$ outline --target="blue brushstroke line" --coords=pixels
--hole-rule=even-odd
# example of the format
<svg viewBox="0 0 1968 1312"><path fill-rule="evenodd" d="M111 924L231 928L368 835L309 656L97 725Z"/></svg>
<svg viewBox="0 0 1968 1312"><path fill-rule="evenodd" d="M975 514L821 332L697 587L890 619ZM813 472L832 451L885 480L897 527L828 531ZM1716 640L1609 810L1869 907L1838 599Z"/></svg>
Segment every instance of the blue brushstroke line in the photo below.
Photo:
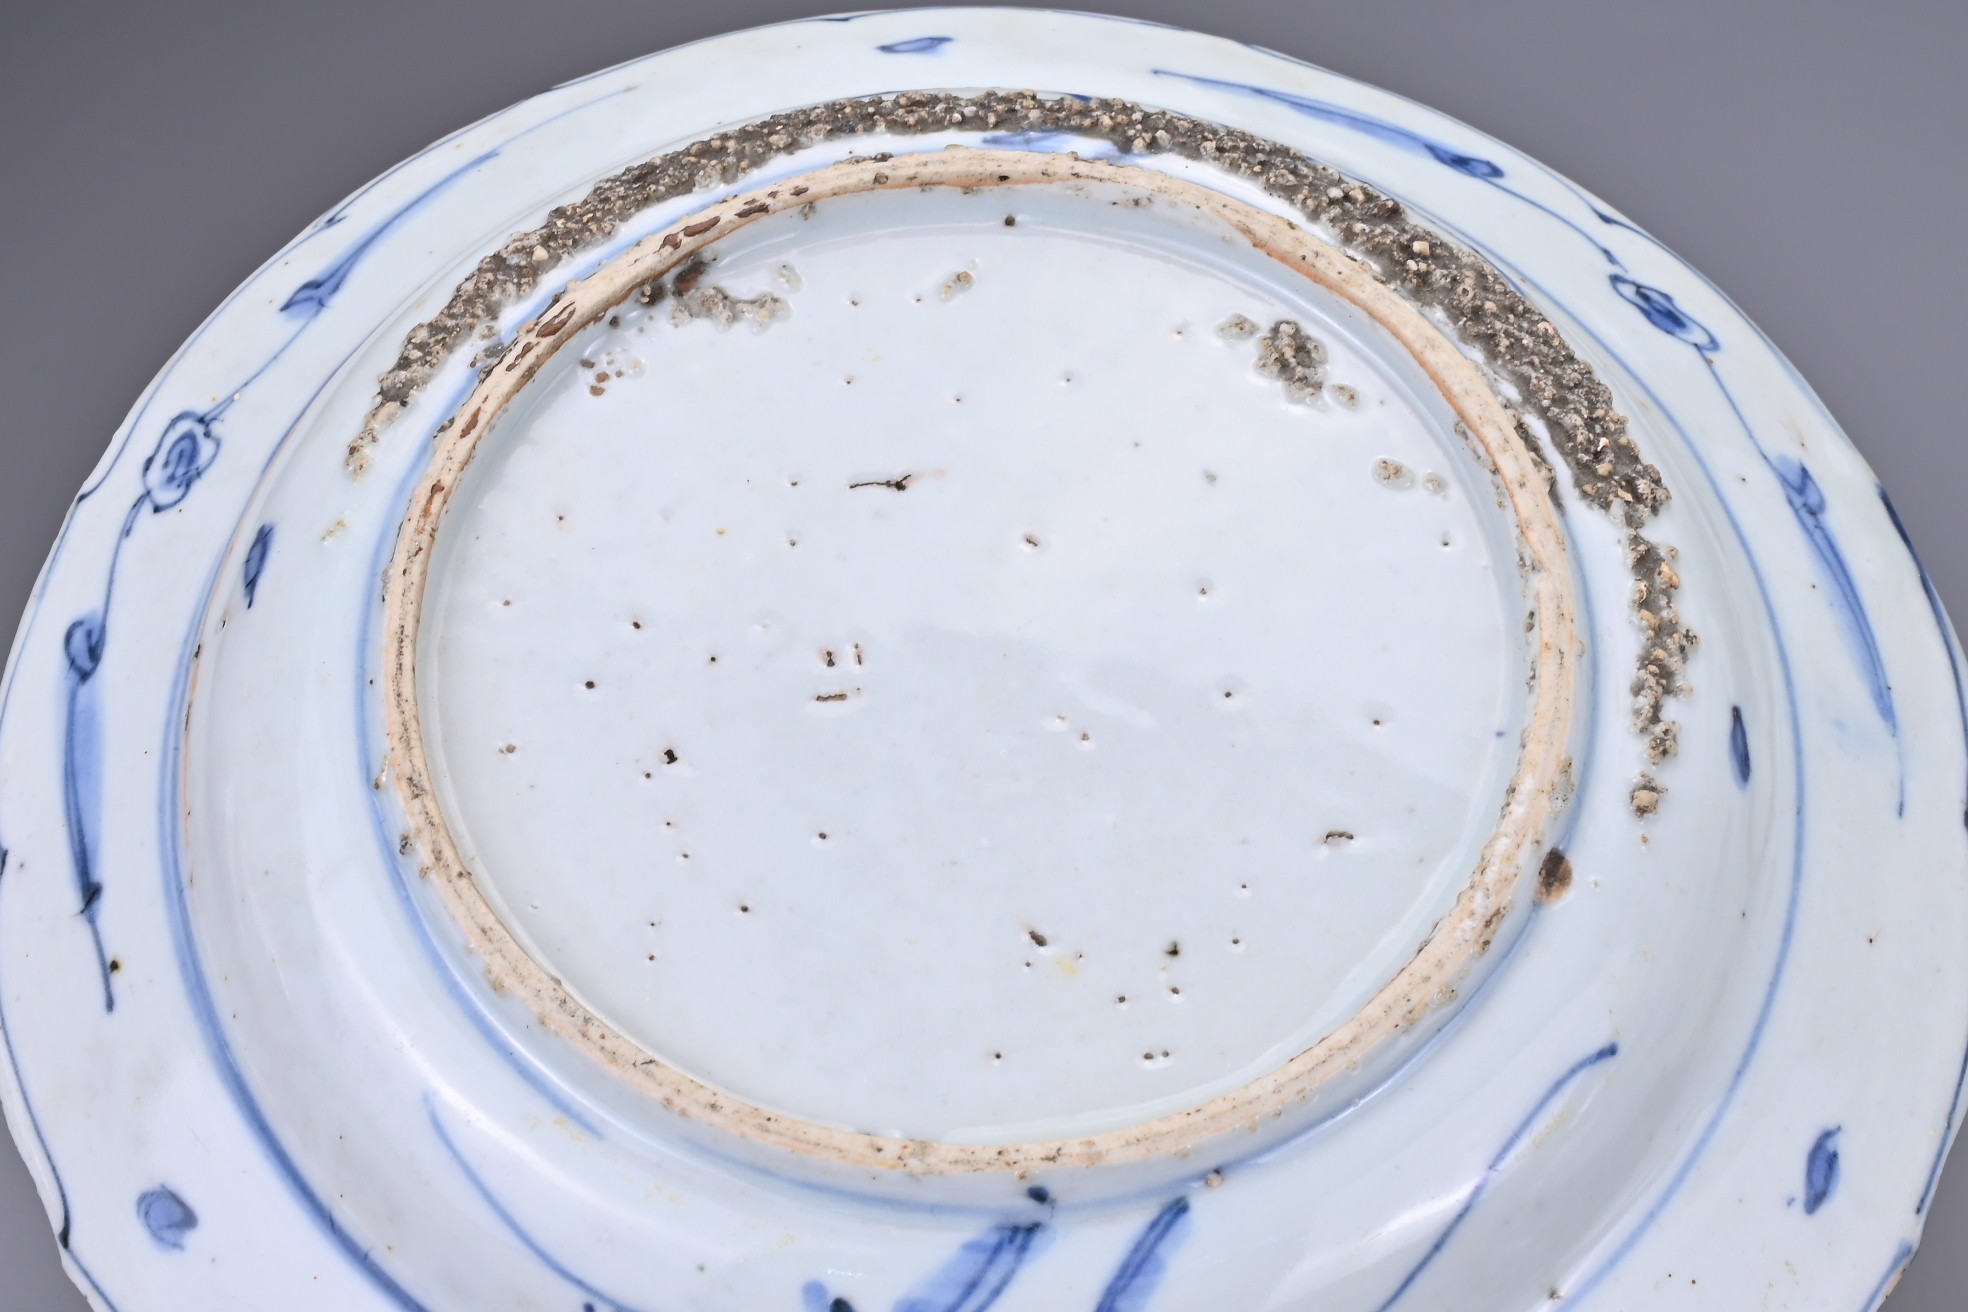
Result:
<svg viewBox="0 0 1968 1312"><path fill-rule="evenodd" d="M1964 741L1964 749L1968 751L1968 686L1964 686L1963 669L1953 636L1953 629L1941 598L1911 540L1906 528L1889 496L1881 486L1877 491L1888 517L1913 562L1938 630L1944 651L1948 658L1956 695L1958 713ZM1968 826L1968 796L1964 797L1963 813L1964 826Z"/></svg>
<svg viewBox="0 0 1968 1312"><path fill-rule="evenodd" d="M191 672L204 616L202 607L194 617L181 650L164 728L158 825L165 897L182 980L217 1074L291 1193L331 1240L384 1297L404 1312L426 1312L423 1306L373 1259L367 1247L343 1230L326 1201L308 1183L253 1096L227 1039L194 943L182 869L179 784L183 716L188 703ZM205 596L216 586L218 573L215 568L206 580Z"/></svg>
<svg viewBox="0 0 1968 1312"><path fill-rule="evenodd" d="M1745 724L1739 704L1731 706L1730 750L1733 772L1739 787L1747 787L1752 771L1751 756Z"/></svg>
<svg viewBox="0 0 1968 1312"><path fill-rule="evenodd" d="M924 36L876 46L877 51L890 54L915 54L936 53L954 40L949 36Z"/></svg>
<svg viewBox="0 0 1968 1312"><path fill-rule="evenodd" d="M1890 1264L1860 1308L1860 1312L1876 1312L1910 1262L1916 1249L1912 1242L1903 1240L1896 1251Z"/></svg>
<svg viewBox="0 0 1968 1312"><path fill-rule="evenodd" d="M463 136L530 102L520 101L457 130L370 180L261 264L240 286L231 291L180 347L148 387L122 429L122 440L99 474L76 495L59 531L45 574L52 569L72 527L74 507L91 497L114 473L167 379L236 301L257 289L269 273L302 247L343 222L355 204L393 176L425 160ZM496 156L510 145L566 117L626 93L627 88L597 96L534 123L505 139L487 156ZM218 406L218 413L231 404L231 395Z"/></svg>
<svg viewBox="0 0 1968 1312"><path fill-rule="evenodd" d="M1968 746L1968 686L1964 685L1963 669L1945 607L1893 503L1882 487L1878 490L1882 505L1914 564L1930 607L1944 650L1948 656L1964 743ZM1959 1120L1964 1091L1968 1089L1968 1050L1964 1050L1942 1136L1915 1211L1916 1216L1923 1215L1931 1202L1941 1169L1953 1140ZM1964 802L1964 825L1968 825L1968 802Z"/></svg>
<svg viewBox="0 0 1968 1312"><path fill-rule="evenodd" d="M436 180L416 196L400 206L352 245L334 262L295 289L279 307L280 311L307 320L316 316L327 307L360 262L382 238L462 177L496 158L504 145L473 157Z"/></svg>
<svg viewBox="0 0 1968 1312"><path fill-rule="evenodd" d="M1823 491L1802 461L1788 454L1771 455L1763 446L1709 352L1700 356L1751 444L1778 479L1794 515L1835 590L1841 620L1875 708L1894 740L1899 767L1897 814L1904 816L1906 785L1905 745L1900 740L1897 716L1883 654L1860 593L1841 551L1824 518L1827 506Z"/></svg>
<svg viewBox="0 0 1968 1312"><path fill-rule="evenodd" d="M99 689L91 682L92 668L78 670L75 662L78 651L99 653L102 630L100 616L92 615L71 623L66 638L70 664L65 676L67 688L62 763L64 822L81 915L89 931L99 972L105 1013L113 1012L115 1003L112 974L99 923L103 887L95 864L100 822L102 737Z"/></svg>
<svg viewBox="0 0 1968 1312"><path fill-rule="evenodd" d="M1328 102L1269 87L1158 68L1151 70L1155 75L1179 79L1198 85L1250 95L1284 105L1304 115L1348 129L1411 153L1425 156L1460 173L1483 182L1514 199L1537 210L1583 237L1615 268L1626 268L1618 256L1572 218L1505 183L1505 170L1492 160L1471 154L1407 128Z"/></svg>
<svg viewBox="0 0 1968 1312"><path fill-rule="evenodd" d="M897 1303L893 1312L984 1312L995 1304L1012 1282L1045 1226L1042 1222L1000 1224L962 1246L956 1257Z"/></svg>
<svg viewBox="0 0 1968 1312"><path fill-rule="evenodd" d="M59 1216L56 1227L58 1243L65 1250L69 1247L71 1220L68 1198L59 1171L55 1169L47 1141L27 1090L8 1028L0 1024L0 1043L4 1045L14 1082L21 1093L21 1105L27 1122L39 1148L41 1159L49 1164L51 1178L55 1188ZM0 846L0 892L7 887L6 876L12 853Z"/></svg>
<svg viewBox="0 0 1968 1312"><path fill-rule="evenodd" d="M242 568L243 589L249 611L255 602L258 586L270 553L275 529L272 523L261 524L256 532L246 553Z"/></svg>
<svg viewBox="0 0 1968 1312"><path fill-rule="evenodd" d="M1617 1247L1577 1288L1565 1293L1569 1304L1591 1293L1630 1254L1683 1187L1711 1143L1756 1058L1787 969L1801 904L1804 876L1806 793L1801 712L1788 650L1769 587L1746 534L1711 466L1674 410L1626 361L1622 352L1568 306L1567 301L1494 252L1484 254L1520 291L1526 289L1566 314L1575 327L1624 372L1649 403L1673 429L1713 493L1750 568L1778 655L1790 730L1792 766L1797 789L1793 820L1793 850L1786 903L1776 959L1748 1040L1728 1084L1691 1149L1654 1203Z"/></svg>
<svg viewBox="0 0 1968 1312"><path fill-rule="evenodd" d="M99 610L72 623L65 637L69 675L63 767L64 809L76 879L103 986L105 1010L113 1013L115 1001L111 965L100 931L99 916L103 884L95 860L100 794L101 753L97 695L90 684L104 657L117 567L122 549L146 504L154 514L178 507L217 459L222 443L213 428L233 403L277 362L328 304L364 255L391 229L457 179L497 154L494 150L460 166L387 216L322 274L301 285L280 308L285 312L299 308L304 319L248 377L203 413L183 412L169 421L142 469L144 490L127 513L111 555ZM246 562L249 607L267 544L257 538Z"/></svg>
<svg viewBox="0 0 1968 1312"><path fill-rule="evenodd" d="M357 740L356 768L362 771L361 786L370 803L371 831L398 902L440 983L483 1039L503 1057L510 1068L572 1124L598 1140L604 1136L587 1114L511 1043L480 997L465 983L453 958L439 945L405 875L403 858L380 792L371 786L386 767L369 715L369 665L371 653L380 651L374 627L381 603L368 595L369 581L383 578L396 544L394 533L379 533L364 584L357 635L352 691ZM401 521L424 467L413 460L393 493L389 505L395 513L386 522ZM468 377L448 400L441 413L455 413L476 384L476 377Z"/></svg>
<svg viewBox="0 0 1968 1312"><path fill-rule="evenodd" d="M186 1235L198 1226L198 1218L194 1210L177 1194L167 1186L160 1185L140 1195L136 1202L137 1214L152 1237L162 1248L182 1252Z"/></svg>
<svg viewBox="0 0 1968 1312"><path fill-rule="evenodd" d="M1831 1127L1821 1132L1814 1141L1807 1155L1803 1201L1806 1216L1814 1215L1831 1197L1837 1186L1840 1169L1840 1157L1836 1144L1842 1127Z"/></svg>
<svg viewBox="0 0 1968 1312"><path fill-rule="evenodd" d="M608 1295L579 1276L550 1254L525 1228L473 1167L461 1151L446 1128L436 1108L426 1095L426 1109L430 1124L439 1141L483 1202L502 1224L542 1265L611 1312L633 1312L632 1305Z"/></svg>
<svg viewBox="0 0 1968 1312"><path fill-rule="evenodd" d="M1770 456L1771 467L1777 472L1793 512L1841 599L1851 638L1864 671L1876 711L1892 733L1898 733L1897 718L1883 656L1856 583L1840 549L1825 520L1827 506L1823 491L1806 465L1791 455Z"/></svg>
<svg viewBox="0 0 1968 1312"><path fill-rule="evenodd" d="M182 730L188 705L191 674L199 649L206 608L200 607L182 644L176 677L168 704L160 766L159 822L161 863L173 940L187 996L223 1084L291 1193L351 1263L402 1312L426 1311L340 1224L322 1196L310 1185L277 1135L247 1083L226 1038L193 937L182 869ZM359 343L329 370L272 447L262 465L262 477L272 468L316 403L363 347ZM225 552L212 566L201 594L209 604L225 560ZM233 528L235 540L246 522L243 512ZM485 1021L475 1013L470 1013L483 1030ZM456 989L456 980L446 972L445 977ZM562 1105L548 1090L549 1101Z"/></svg>
<svg viewBox="0 0 1968 1312"><path fill-rule="evenodd" d="M52 578L75 524L78 508L105 484L118 467L158 395L177 368L234 303L263 283L265 274L325 230L337 225L349 207L389 176L420 161L471 128L467 127L432 145L347 197L337 211L302 233L261 264L258 270L225 298L180 347L148 387L122 430L122 438L99 474L72 499L40 578L16 643L24 649L32 637L37 620L41 617L40 592L46 580ZM87 1283L99 1302L114 1312L116 1304L103 1289L84 1260L71 1248L72 1212L60 1170L35 1110L0 1006L0 1046L4 1046L24 1112L55 1190L58 1210L57 1240L66 1253L69 1266ZM180 478L175 482L168 476L173 468L182 471L182 462L159 462L155 451L144 468L146 490L126 516L115 550L118 554L133 525L136 510L148 503L158 512L166 507L152 500L153 467L167 490L176 487L180 498L189 485ZM508 145L568 115L624 93L620 91L604 94L536 123L506 139ZM184 414L173 420L160 441L160 451L181 422L204 423L202 437L211 438L208 416ZM4 730L15 687L10 681L0 695L0 731ZM92 666L100 663L102 641L100 635L92 642L84 642L84 649L95 647ZM10 852L0 843L0 881L4 880ZM108 585L113 586L116 556L113 552ZM510 110L502 110L480 122L487 122ZM99 961L104 957L99 938L97 946ZM283 1161L285 1155L276 1146L274 1152ZM230 396L218 409L222 410L232 402ZM106 979L108 962L102 961Z"/></svg>
<svg viewBox="0 0 1968 1312"><path fill-rule="evenodd" d="M1671 293L1620 274L1609 275L1609 282L1617 294L1641 312L1655 328L1707 354L1719 351L1722 346L1712 330L1681 308Z"/></svg>
<svg viewBox="0 0 1968 1312"><path fill-rule="evenodd" d="M1579 1060L1553 1083L1519 1124L1466 1193L1456 1213L1442 1232L1391 1294L1377 1307L1376 1312L1387 1312L1407 1294L1418 1279L1446 1247L1452 1237L1497 1180L1503 1167L1567 1090L1587 1071L1617 1056L1620 1048L1616 1041L1608 1043Z"/></svg>
<svg viewBox="0 0 1968 1312"><path fill-rule="evenodd" d="M1061 131L1046 132L1027 130L989 134L981 138L979 144L984 147L1052 154L1072 153L1083 159L1118 159L1126 157L1126 153L1109 140Z"/></svg>
<svg viewBox="0 0 1968 1312"><path fill-rule="evenodd" d="M199 595L208 600L196 609L181 645L164 720L159 765L158 831L161 875L170 930L187 1001L197 1021L217 1075L290 1193L331 1241L385 1299L403 1312L423 1312L427 1310L376 1261L367 1247L343 1229L326 1201L308 1182L256 1100L227 1038L197 949L186 894L182 800L183 730L188 709L192 673L210 600L216 593L224 553L209 571ZM310 407L356 352L352 351L320 385L275 446L287 443Z"/></svg>
<svg viewBox="0 0 1968 1312"><path fill-rule="evenodd" d="M1614 290L1659 330L1695 349L1750 444L1778 480L1790 507L1836 593L1835 604L1874 706L1895 742L1899 762L1898 813L1904 815L1906 777L1904 751L1884 658L1858 588L1834 535L1825 521L1827 506L1823 491L1802 461L1788 454L1772 454L1761 441L1715 361L1722 346L1713 331L1680 306L1670 293L1616 273L1609 278Z"/></svg>
<svg viewBox="0 0 1968 1312"><path fill-rule="evenodd" d="M1177 1197L1165 1206L1150 1222L1131 1247L1096 1307L1096 1312L1143 1312L1165 1274L1167 1248L1178 1240L1192 1207L1186 1197Z"/></svg>
<svg viewBox="0 0 1968 1312"><path fill-rule="evenodd" d="M1468 154L1406 128L1328 102L1269 87L1156 68L1151 73L1215 89L1238 92L1282 104L1306 116L1350 129L1410 153L1425 155L1461 173L1487 181L1502 179L1504 171L1490 160Z"/></svg>
<svg viewBox="0 0 1968 1312"><path fill-rule="evenodd" d="M94 681L105 653L108 631L107 620L123 543L129 538L142 508L152 500L148 491L131 504L113 546L100 607L71 622L64 634L65 686L62 769L63 819L78 899L78 912L88 929L102 986L105 1013L114 1012L113 972L100 927L101 902L104 889L98 864L101 801L102 735L100 692Z"/></svg>
<svg viewBox="0 0 1968 1312"><path fill-rule="evenodd" d="M1790 733L1793 776L1796 782L1791 870L1777 956L1746 1046L1725 1090L1689 1152L1656 1201L1614 1251L1574 1289L1567 1292L1568 1307L1592 1292L1634 1249L1685 1184L1728 1113L1758 1053L1787 970L1801 904L1805 852L1806 778L1804 770L1802 718L1788 648L1767 581L1742 527L1710 465L1673 409L1625 362L1623 355L1581 317L1570 312L1563 300L1493 255L1489 257L1548 303L1564 311L1579 330L1622 369L1660 415L1671 424L1717 500L1751 570L1778 655Z"/></svg>
<svg viewBox="0 0 1968 1312"><path fill-rule="evenodd" d="M65 1185L51 1151L23 1076L10 1031L4 1023L0 1023L0 1046L4 1051L14 1084L19 1094L19 1106L37 1146L55 1192L57 1205L56 1238L71 1268L86 1282L98 1301L111 1312L116 1312L116 1303L109 1297L82 1258L71 1247L72 1215ZM7 887L7 872L11 859L11 851L0 845L0 893ZM0 716L4 716L4 703L0 703ZM4 997L4 988L0 988L0 997Z"/></svg>

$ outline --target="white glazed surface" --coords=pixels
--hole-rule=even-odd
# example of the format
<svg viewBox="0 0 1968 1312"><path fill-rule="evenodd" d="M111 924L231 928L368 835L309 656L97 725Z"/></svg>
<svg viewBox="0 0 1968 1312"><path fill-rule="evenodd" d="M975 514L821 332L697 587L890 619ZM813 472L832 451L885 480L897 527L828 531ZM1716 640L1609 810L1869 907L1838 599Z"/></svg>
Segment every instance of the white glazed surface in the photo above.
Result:
<svg viewBox="0 0 1968 1312"><path fill-rule="evenodd" d="M0 992L6 1108L84 1289L99 1307L1017 1309L1513 1307L1870 1308L1909 1256L1955 1116L1964 1041L1963 714L1952 639L1866 468L1781 358L1698 275L1537 165L1432 112L1265 51L1115 19L955 9L818 21L725 37L599 73L472 126L359 193L231 297L142 400L66 524L17 641L0 718ZM860 1182L687 1133L485 981L404 854L379 768L377 583L432 434L471 378L455 360L350 479L342 455L399 343L489 247L626 163L781 108L903 88L1031 87L1129 98L1260 133L1396 196L1512 276L1602 375L1675 498L1655 525L1679 550L1683 612L1702 637L1660 812L1636 819L1626 683L1637 641L1617 534L1559 478L1586 614L1589 722L1562 836L1574 886L1524 919L1504 959L1417 1060L1256 1159L1218 1149L1111 1190L1071 1175ZM1092 197L983 193L853 197L729 240L716 280L789 304L762 332L648 314L578 343L610 381L560 363L499 426L449 514L428 613L427 719L455 823L510 927L574 994L651 1050L757 1104L852 1129L990 1142L1123 1124L1239 1084L1349 1013L1441 915L1493 820L1523 703L1510 533L1423 379L1333 301L1154 215L1107 218ZM1233 313L1306 321L1361 404L1294 405L1217 326ZM586 267L747 181L643 215ZM1375 481L1383 456L1416 470L1412 488Z"/></svg>

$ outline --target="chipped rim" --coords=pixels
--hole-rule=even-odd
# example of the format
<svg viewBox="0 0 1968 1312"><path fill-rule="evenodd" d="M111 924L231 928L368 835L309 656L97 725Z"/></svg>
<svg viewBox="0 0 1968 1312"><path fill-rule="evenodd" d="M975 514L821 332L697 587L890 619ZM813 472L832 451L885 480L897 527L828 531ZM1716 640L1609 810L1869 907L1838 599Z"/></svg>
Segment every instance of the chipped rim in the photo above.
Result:
<svg viewBox="0 0 1968 1312"><path fill-rule="evenodd" d="M1188 180L1144 168L1024 152L954 147L931 152L851 159L725 199L643 239L585 279L571 283L523 327L437 434L434 455L412 494L384 583L383 711L388 773L404 808L421 868L494 987L524 1000L544 1026L676 1114L757 1144L857 1167L935 1174L1118 1164L1187 1151L1205 1140L1279 1118L1364 1061L1372 1051L1456 1003L1459 983L1492 948L1525 883L1551 865L1545 837L1569 798L1569 743L1580 678L1576 602L1567 542L1539 458L1478 365L1450 336L1348 253L1293 222ZM1528 606L1529 697L1517 759L1497 822L1465 887L1410 960L1355 1015L1263 1076L1185 1110L1091 1135L1018 1143L965 1143L872 1135L775 1112L697 1079L643 1048L584 1005L526 949L500 918L453 836L429 761L418 684L419 641L434 545L454 490L493 422L565 343L647 285L751 222L822 200L864 192L1056 184L1100 181L1134 187L1217 218L1278 262L1341 298L1392 334L1435 384L1494 471L1500 506L1512 515Z"/></svg>

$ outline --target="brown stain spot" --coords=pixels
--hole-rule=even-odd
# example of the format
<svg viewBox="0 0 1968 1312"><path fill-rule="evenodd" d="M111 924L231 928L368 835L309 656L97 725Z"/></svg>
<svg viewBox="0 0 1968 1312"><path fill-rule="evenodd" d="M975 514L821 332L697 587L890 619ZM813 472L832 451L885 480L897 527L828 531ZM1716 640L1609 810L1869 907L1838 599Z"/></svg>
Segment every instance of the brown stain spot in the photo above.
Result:
<svg viewBox="0 0 1968 1312"><path fill-rule="evenodd" d="M572 302L541 323L535 328L535 336L542 339L552 337L567 327L576 314L577 306Z"/></svg>
<svg viewBox="0 0 1968 1312"><path fill-rule="evenodd" d="M444 482L436 481L431 486L426 495L425 502L419 513L420 520L428 520L432 515L435 507L445 488Z"/></svg>
<svg viewBox="0 0 1968 1312"><path fill-rule="evenodd" d="M734 218L743 219L767 212L770 208L765 202L754 202L736 212Z"/></svg>
<svg viewBox="0 0 1968 1312"><path fill-rule="evenodd" d="M718 225L721 220L719 216L713 216L700 222L683 227L680 231L682 236L687 238L702 235Z"/></svg>
<svg viewBox="0 0 1968 1312"><path fill-rule="evenodd" d="M1555 847L1548 851L1539 869L1537 891L1538 902L1549 905L1563 899L1571 888L1573 881L1573 871L1571 863L1562 850Z"/></svg>

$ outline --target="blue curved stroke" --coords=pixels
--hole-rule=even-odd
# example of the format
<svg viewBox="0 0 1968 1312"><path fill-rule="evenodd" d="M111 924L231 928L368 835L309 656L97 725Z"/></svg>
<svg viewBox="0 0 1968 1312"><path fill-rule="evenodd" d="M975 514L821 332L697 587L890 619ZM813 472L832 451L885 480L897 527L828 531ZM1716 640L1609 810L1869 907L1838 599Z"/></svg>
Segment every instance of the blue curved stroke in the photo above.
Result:
<svg viewBox="0 0 1968 1312"><path fill-rule="evenodd" d="M435 1106L427 1097L426 1108L430 1124L438 1140L480 1199L513 1237L544 1266L592 1300L588 1306L599 1312L636 1312L632 1305L608 1295L581 1277L546 1250L520 1222L461 1151L445 1126Z"/></svg>
<svg viewBox="0 0 1968 1312"><path fill-rule="evenodd" d="M173 1251L182 1251L185 1246L185 1237L199 1225L196 1213L173 1189L160 1185L143 1193L136 1201L136 1211L145 1228L160 1247Z"/></svg>
<svg viewBox="0 0 1968 1312"><path fill-rule="evenodd" d="M186 894L182 798L183 728L205 615L205 605L196 607L179 651L162 730L157 821L161 876L168 922L186 996L218 1078L283 1183L319 1229L384 1299L401 1312L426 1312L426 1308L375 1259L369 1246L345 1230L325 1197L312 1186L279 1137L252 1092L229 1041L195 943ZM214 597L224 556L214 564L197 596Z"/></svg>
<svg viewBox="0 0 1968 1312"><path fill-rule="evenodd" d="M101 799L101 727L99 693L93 682L107 653L109 622L121 553L146 508L155 514L178 507L217 460L222 444L216 430L221 419L242 394L281 359L332 300L364 256L396 226L461 177L498 154L490 150L455 169L385 216L320 274L301 284L281 306L283 312L298 313L302 320L246 378L205 411L180 413L166 424L142 469L143 489L128 509L110 555L98 608L72 622L63 638L68 669L62 772L65 822L80 905L96 958L106 1013L115 1008L114 963L104 943L99 917L106 884L98 858ZM257 537L246 559L246 595L250 608L270 540Z"/></svg>
<svg viewBox="0 0 1968 1312"><path fill-rule="evenodd" d="M1892 501L1883 488L1877 489L1883 506L1914 565L1925 594L1944 650L1948 657L1964 744L1964 750L1968 752L1968 687L1964 686L1962 663L1944 605ZM1958 1128L1964 1092L1968 1090L1968 1050L1964 1050L1943 1130L1915 1211L1916 1216L1923 1215L1931 1203L1941 1170ZM1968 801L1964 801L1963 813L1964 826L1968 826Z"/></svg>
<svg viewBox="0 0 1968 1312"><path fill-rule="evenodd" d="M1803 894L1806 845L1806 777L1804 772L1802 715L1787 643L1764 574L1720 481L1678 414L1627 362L1622 351L1550 289L1492 251L1485 254L1512 283L1565 313L1577 331L1591 340L1595 348L1623 370L1648 403L1671 426L1710 489L1751 572L1776 651L1791 746L1791 764L1796 787L1792 817L1792 851L1783 916L1775 956L1756 1017L1727 1085L1687 1152L1654 1201L1608 1255L1565 1294L1569 1308L1588 1296L1631 1254L1683 1188L1715 1138L1760 1051L1777 998L1787 974Z"/></svg>
<svg viewBox="0 0 1968 1312"><path fill-rule="evenodd" d="M1609 1042L1576 1062L1553 1082L1511 1134L1465 1193L1456 1213L1441 1233L1388 1297L1377 1306L1376 1312L1387 1312L1403 1299L1421 1276L1446 1247L1458 1229L1493 1186L1505 1165L1575 1082L1589 1070L1618 1056L1618 1042Z"/></svg>
<svg viewBox="0 0 1968 1312"><path fill-rule="evenodd" d="M941 35L931 35L884 44L875 47L879 52L890 54L929 54L938 52L945 46L952 42L954 38Z"/></svg>
<svg viewBox="0 0 1968 1312"><path fill-rule="evenodd" d="M1189 1221L1191 1206L1187 1197L1178 1196L1160 1210L1139 1235L1104 1291L1095 1312L1144 1312L1165 1274L1167 1251L1178 1242Z"/></svg>
<svg viewBox="0 0 1968 1312"><path fill-rule="evenodd" d="M1570 1308L1593 1293L1638 1245L1684 1186L1716 1136L1760 1051L1777 998L1787 974L1802 900L1806 846L1807 782L1803 754L1803 727L1795 677L1782 627L1761 566L1719 480L1678 415L1625 360L1622 353L1550 291L1492 254L1491 258L1515 281L1534 290L1548 303L1566 311L1571 322L1626 373L1651 406L1671 425L1710 489L1748 566L1777 654L1790 740L1795 793L1792 820L1792 851L1783 916L1775 959L1747 1040L1725 1088L1688 1151L1655 1200L1612 1251L1564 1295Z"/></svg>
<svg viewBox="0 0 1968 1312"><path fill-rule="evenodd" d="M1017 1275L1046 1226L1044 1222L1002 1223L962 1245L956 1256L896 1303L894 1312L983 1312L995 1305Z"/></svg>
<svg viewBox="0 0 1968 1312"><path fill-rule="evenodd" d="M1752 762L1746 727L1739 704L1731 706L1730 748L1732 769L1739 787L1747 787L1752 773Z"/></svg>
<svg viewBox="0 0 1968 1312"><path fill-rule="evenodd" d="M1485 157L1475 155L1403 126L1329 102L1272 87L1157 68L1152 70L1155 75L1183 80L1193 84L1255 97L1281 104L1305 116L1345 128L1410 153L1425 156L1457 172L1483 182L1519 202L1537 210L1580 235L1617 269L1626 267L1617 254L1569 216L1507 184L1504 167Z"/></svg>
<svg viewBox="0 0 1968 1312"><path fill-rule="evenodd" d="M1856 582L1835 535L1826 520L1827 503L1821 487L1802 460L1789 453L1773 452L1765 446L1720 370L1716 358L1723 347L1715 332L1679 304L1671 293L1618 273L1608 279L1620 297L1639 311L1654 328L1695 350L1752 448L1777 479L1788 504L1831 586L1830 601L1837 612L1875 710L1898 745L1899 725L1883 653ZM1905 769L1901 761L1899 810L1904 811Z"/></svg>
<svg viewBox="0 0 1968 1312"><path fill-rule="evenodd" d="M1902 1240L1887 1268L1859 1308L1858 1312L1876 1312L1909 1264L1916 1249L1912 1242Z"/></svg>
<svg viewBox="0 0 1968 1312"><path fill-rule="evenodd" d="M275 530L273 524L267 522L257 529L245 555L242 566L242 586L248 610L252 608L256 600L259 584L270 554Z"/></svg>
<svg viewBox="0 0 1968 1312"><path fill-rule="evenodd" d="M1275 88L1157 68L1153 73L1220 90L1233 91L1282 104L1300 113L1431 158L1456 171L1478 179L1563 224L1589 242L1617 272L1610 279L1615 290L1662 331L1700 351L1739 419L1742 413L1711 358L1721 344L1712 332L1678 305L1670 293L1625 276L1626 265L1615 252L1574 219L1506 184L1503 166L1413 130L1345 107ZM1824 524L1821 492L1816 510L1808 504L1814 481L1802 484L1777 462L1788 459L1801 471L1801 461L1768 454L1745 419L1743 428L1782 483L1793 509L1838 592L1837 603L1875 706L1896 741L1899 730L1879 646L1836 539ZM1629 222L1604 210L1567 180L1559 179L1600 222L1634 232L1664 250L1659 241ZM1904 812L1904 765L1902 761L1899 809Z"/></svg>

